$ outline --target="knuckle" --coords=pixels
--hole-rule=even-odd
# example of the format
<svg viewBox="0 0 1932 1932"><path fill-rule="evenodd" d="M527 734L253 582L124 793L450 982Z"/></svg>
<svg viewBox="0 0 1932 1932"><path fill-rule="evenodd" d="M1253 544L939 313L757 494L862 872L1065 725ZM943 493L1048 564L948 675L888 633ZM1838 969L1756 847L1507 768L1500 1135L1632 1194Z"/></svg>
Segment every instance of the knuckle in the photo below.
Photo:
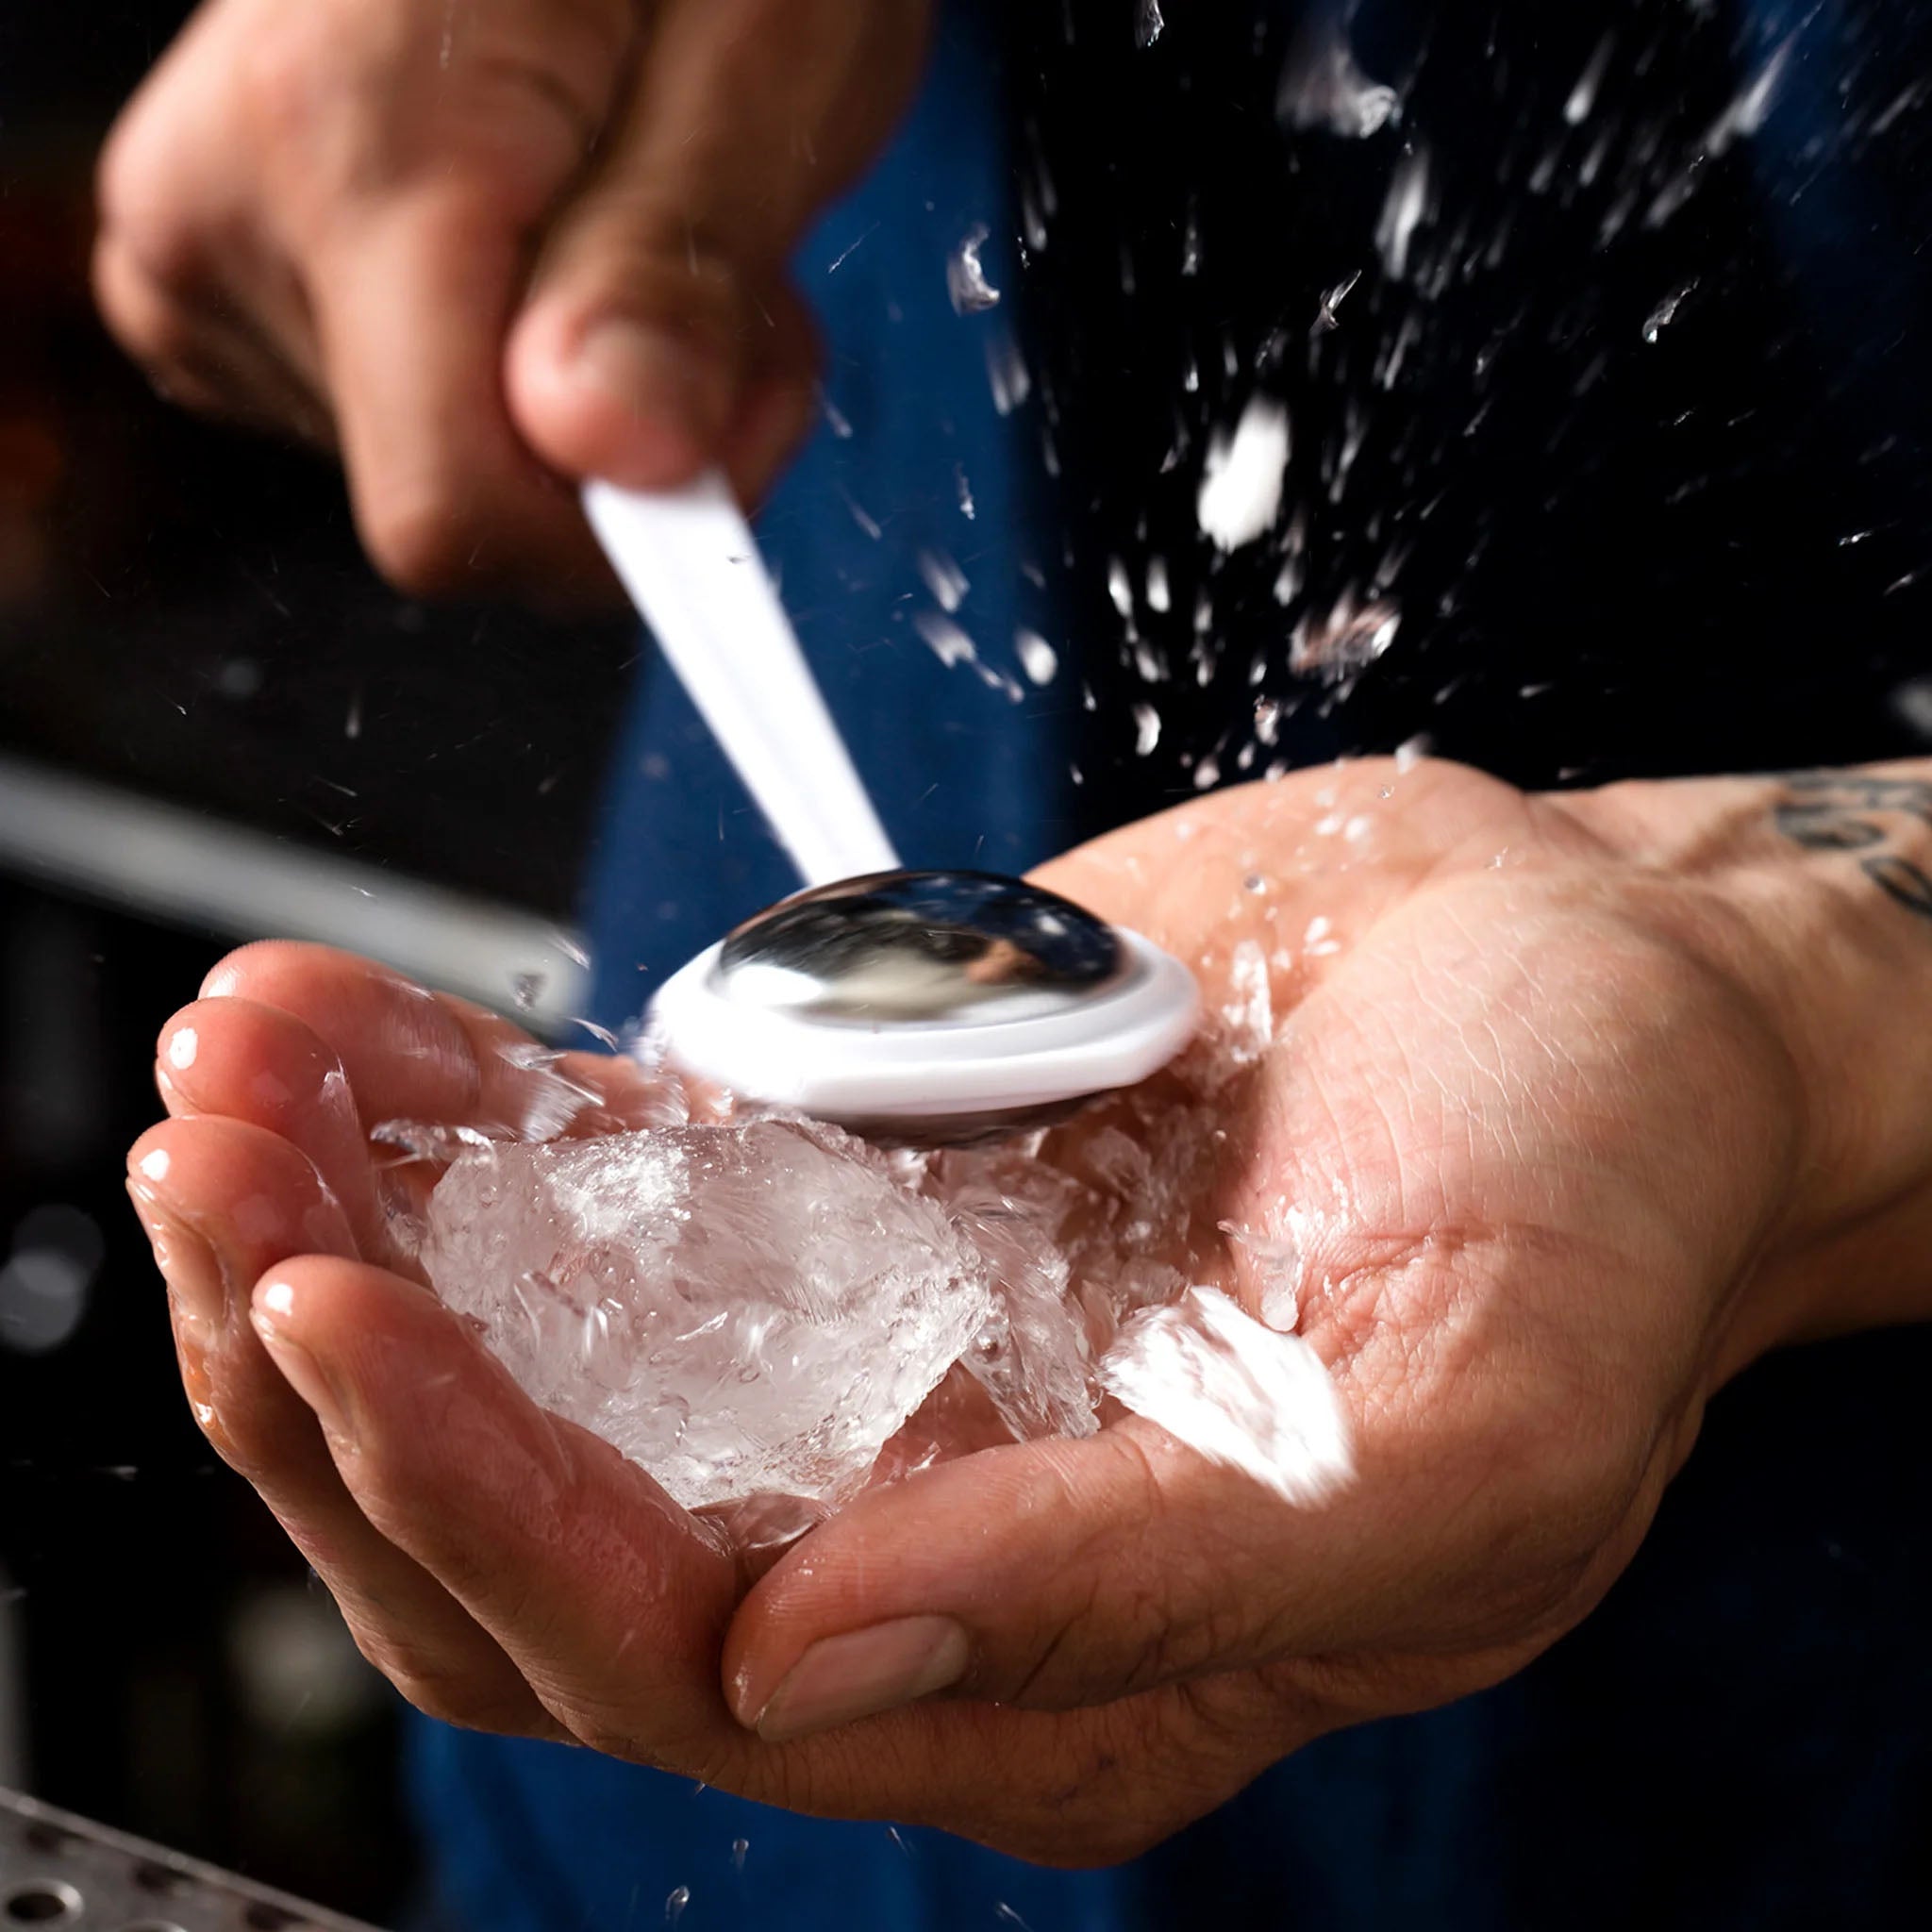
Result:
<svg viewBox="0 0 1932 1932"><path fill-rule="evenodd" d="M100 221L95 262L115 258L125 265L128 280L136 276L158 291L186 292L206 278L208 256L198 200L175 185L169 157L150 130L154 124L136 113L126 118L109 138L97 171L96 194Z"/></svg>
<svg viewBox="0 0 1932 1932"><path fill-rule="evenodd" d="M358 81L358 48L364 33L352 18L345 32L342 7L277 9L271 21L244 38L235 53L231 86L239 125L252 147L264 157L300 155L306 167L320 168L347 159L356 148L362 114L343 111L372 95Z"/></svg>
<svg viewBox="0 0 1932 1932"><path fill-rule="evenodd" d="M521 1730L529 1723L529 1696L507 1695L499 1685L477 1683L475 1673L434 1659L417 1646L393 1637L357 1631L355 1641L365 1657L416 1710L433 1719L463 1728L497 1731Z"/></svg>

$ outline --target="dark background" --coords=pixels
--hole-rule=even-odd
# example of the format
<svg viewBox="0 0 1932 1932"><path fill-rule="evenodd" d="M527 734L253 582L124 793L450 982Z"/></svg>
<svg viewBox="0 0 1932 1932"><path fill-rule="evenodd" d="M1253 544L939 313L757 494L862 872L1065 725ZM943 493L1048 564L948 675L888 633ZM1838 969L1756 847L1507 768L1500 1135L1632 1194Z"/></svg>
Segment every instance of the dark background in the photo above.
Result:
<svg viewBox="0 0 1932 1932"><path fill-rule="evenodd" d="M309 455L192 421L157 399L95 323L86 283L93 155L116 108L189 9L153 4L0 9L0 751L568 921L600 776L611 702L637 644L629 625L547 626L503 607L432 610L389 592L361 561L336 475ZM85 1277L77 1323L59 1346L27 1348L0 1291L0 1621L12 1630L26 1688L24 1777L35 1794L354 1912L393 1920L412 1866L393 1784L393 1713L386 1690L349 1648L332 1607L252 1494L218 1464L191 1421L175 1374L163 1294L120 1183L125 1146L158 1116L149 1078L157 1031L226 946L0 875L0 1260L53 1230Z"/></svg>

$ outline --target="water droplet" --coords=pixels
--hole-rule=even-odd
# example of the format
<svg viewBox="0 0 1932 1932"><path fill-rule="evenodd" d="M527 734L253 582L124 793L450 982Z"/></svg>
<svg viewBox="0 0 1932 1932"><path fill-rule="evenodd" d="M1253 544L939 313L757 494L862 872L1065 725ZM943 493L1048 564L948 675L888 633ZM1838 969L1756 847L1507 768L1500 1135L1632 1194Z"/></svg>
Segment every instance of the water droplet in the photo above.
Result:
<svg viewBox="0 0 1932 1932"><path fill-rule="evenodd" d="M1029 679L1038 686L1049 685L1056 676L1058 666L1058 657L1051 644L1038 633L1023 627L1015 634L1015 651L1023 669Z"/></svg>
<svg viewBox="0 0 1932 1932"><path fill-rule="evenodd" d="M1572 126L1580 125L1591 113L1614 47L1614 36L1607 32L1600 41L1566 102L1563 112L1564 121Z"/></svg>
<svg viewBox="0 0 1932 1932"><path fill-rule="evenodd" d="M1427 149L1420 145L1396 168L1377 223L1375 243L1385 270L1391 279L1402 280L1407 274L1412 240L1428 208L1429 168Z"/></svg>
<svg viewBox="0 0 1932 1932"><path fill-rule="evenodd" d="M917 557L917 566L928 590L942 610L949 615L958 611L970 588L969 581L956 561L948 554L922 548Z"/></svg>

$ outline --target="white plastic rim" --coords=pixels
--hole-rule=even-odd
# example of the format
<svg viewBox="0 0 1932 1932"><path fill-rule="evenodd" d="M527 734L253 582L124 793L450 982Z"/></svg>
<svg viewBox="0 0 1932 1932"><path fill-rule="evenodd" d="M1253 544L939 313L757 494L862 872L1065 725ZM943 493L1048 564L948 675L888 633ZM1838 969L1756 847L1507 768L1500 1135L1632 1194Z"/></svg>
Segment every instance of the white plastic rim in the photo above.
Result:
<svg viewBox="0 0 1932 1932"><path fill-rule="evenodd" d="M1134 932L1115 928L1133 964L1121 984L1056 1013L930 1024L812 1021L780 1009L747 1007L720 993L714 978L723 941L692 959L664 985L651 1008L671 1060L683 1070L750 1098L833 1120L908 1120L970 1114L996 1115L1060 1104L1137 1083L1161 1068L1186 1045L1197 1027L1201 997L1193 976L1182 963Z"/></svg>

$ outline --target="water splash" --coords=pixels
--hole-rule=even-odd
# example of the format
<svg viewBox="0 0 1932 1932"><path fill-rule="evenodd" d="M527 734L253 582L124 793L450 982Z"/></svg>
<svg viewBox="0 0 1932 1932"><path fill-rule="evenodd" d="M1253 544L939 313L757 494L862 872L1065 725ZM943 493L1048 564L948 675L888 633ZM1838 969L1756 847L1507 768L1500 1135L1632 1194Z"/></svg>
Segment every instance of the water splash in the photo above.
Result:
<svg viewBox="0 0 1932 1932"><path fill-rule="evenodd" d="M1740 139L1750 139L1761 130L1774 106L1797 36L1794 31L1774 52L1765 64L1728 105L1707 131L1704 143L1707 154L1721 157Z"/></svg>
<svg viewBox="0 0 1932 1932"><path fill-rule="evenodd" d="M1427 150L1420 145L1395 170L1377 223L1375 244L1384 268L1391 279L1401 281L1407 275L1411 242L1428 207L1429 165Z"/></svg>
<svg viewBox="0 0 1932 1932"><path fill-rule="evenodd" d="M1344 1486L1354 1469L1348 1422L1325 1369L1307 1341L1263 1326L1220 1291L1195 1286L1179 1302L1131 1316L1099 1366L1100 1380L1110 1394L1212 1460L1242 1471L1292 1504L1309 1506L1325 1501Z"/></svg>

